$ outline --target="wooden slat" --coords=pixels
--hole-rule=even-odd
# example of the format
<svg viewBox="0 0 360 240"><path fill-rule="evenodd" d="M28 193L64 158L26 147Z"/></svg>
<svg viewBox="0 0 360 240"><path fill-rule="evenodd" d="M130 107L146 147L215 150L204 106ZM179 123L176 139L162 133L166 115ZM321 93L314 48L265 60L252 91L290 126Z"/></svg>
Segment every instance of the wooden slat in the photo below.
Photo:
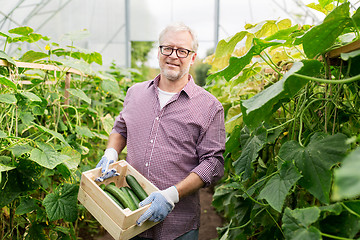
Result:
<svg viewBox="0 0 360 240"><path fill-rule="evenodd" d="M65 105L69 105L69 94L68 89L70 88L71 74L72 73L67 72L65 78L65 90L64 94L65 102L64 100Z"/></svg>
<svg viewBox="0 0 360 240"><path fill-rule="evenodd" d="M120 236L122 232L122 230L118 225L117 223L113 221L109 215L87 194L82 187L79 187L78 199L94 217L102 226L106 225L106 229L111 236L115 239L120 239Z"/></svg>
<svg viewBox="0 0 360 240"><path fill-rule="evenodd" d="M339 57L341 53L346 53L354 51L360 49L360 40L358 40L349 44L338 48L330 51L327 53L327 57L330 58L335 58Z"/></svg>
<svg viewBox="0 0 360 240"><path fill-rule="evenodd" d="M16 65L16 67L19 67L33 69L47 70L50 71L62 71L71 73L79 75L84 75L81 71L71 68L67 67L50 65L44 64L35 63L21 62L15 61ZM0 66L8 66L9 64L6 60L0 59Z"/></svg>
<svg viewBox="0 0 360 240"><path fill-rule="evenodd" d="M155 222L146 221L141 227L134 225L124 230L119 227L117 223L113 221L113 220L107 213L103 211L102 207L97 204L80 186L78 195L78 199L89 211L94 217L107 231L114 239L119 240L126 240L131 238L139 234L145 230L143 229L148 229L155 225Z"/></svg>

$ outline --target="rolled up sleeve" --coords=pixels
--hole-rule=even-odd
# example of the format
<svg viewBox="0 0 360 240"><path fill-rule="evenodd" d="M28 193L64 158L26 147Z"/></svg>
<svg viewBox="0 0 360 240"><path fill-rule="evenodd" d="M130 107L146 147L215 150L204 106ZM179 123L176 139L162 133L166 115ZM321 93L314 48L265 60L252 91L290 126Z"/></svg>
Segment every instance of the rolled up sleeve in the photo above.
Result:
<svg viewBox="0 0 360 240"><path fill-rule="evenodd" d="M224 174L224 159L223 154L225 150L225 144L226 138L224 122L224 112L222 106L216 113L210 122L209 126L199 139L199 141L196 149L199 157L199 165L195 167L192 171L198 175L202 179L205 184L205 187L218 181Z"/></svg>

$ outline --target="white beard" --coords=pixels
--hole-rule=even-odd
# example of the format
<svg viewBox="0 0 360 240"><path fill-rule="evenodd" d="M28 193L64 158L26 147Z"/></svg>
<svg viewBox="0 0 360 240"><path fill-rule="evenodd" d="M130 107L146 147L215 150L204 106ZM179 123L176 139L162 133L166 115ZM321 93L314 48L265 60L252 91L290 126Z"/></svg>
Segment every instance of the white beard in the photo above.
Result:
<svg viewBox="0 0 360 240"><path fill-rule="evenodd" d="M168 80L172 81L176 81L182 78L185 74L189 72L190 66L190 64L188 67L179 71L170 70L166 68L162 71L162 73Z"/></svg>

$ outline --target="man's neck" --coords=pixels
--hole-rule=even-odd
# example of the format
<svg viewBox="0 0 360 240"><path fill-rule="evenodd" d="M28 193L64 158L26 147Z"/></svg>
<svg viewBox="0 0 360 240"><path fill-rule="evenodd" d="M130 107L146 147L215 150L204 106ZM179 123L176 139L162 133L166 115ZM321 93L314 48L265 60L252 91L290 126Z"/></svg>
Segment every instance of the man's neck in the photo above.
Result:
<svg viewBox="0 0 360 240"><path fill-rule="evenodd" d="M168 92L174 92L176 93L181 91L189 81L189 77L187 73L183 78L173 81L167 79L161 75L160 78L158 87L162 90Z"/></svg>

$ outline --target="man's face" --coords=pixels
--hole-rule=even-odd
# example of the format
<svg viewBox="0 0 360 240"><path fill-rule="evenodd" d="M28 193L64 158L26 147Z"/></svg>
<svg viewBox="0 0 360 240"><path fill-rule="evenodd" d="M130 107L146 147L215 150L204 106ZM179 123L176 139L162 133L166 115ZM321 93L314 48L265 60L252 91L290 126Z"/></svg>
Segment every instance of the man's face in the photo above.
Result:
<svg viewBox="0 0 360 240"><path fill-rule="evenodd" d="M190 66L193 64L197 53L191 53L185 58L178 58L175 49L170 56L166 56L160 53L160 47L158 50L158 56L161 73L164 77L171 81L175 81L180 79L189 73ZM168 46L176 49L181 48L192 50L192 38L189 32L185 31L176 31L178 32L169 31L163 36L162 41L160 45L164 46Z"/></svg>

